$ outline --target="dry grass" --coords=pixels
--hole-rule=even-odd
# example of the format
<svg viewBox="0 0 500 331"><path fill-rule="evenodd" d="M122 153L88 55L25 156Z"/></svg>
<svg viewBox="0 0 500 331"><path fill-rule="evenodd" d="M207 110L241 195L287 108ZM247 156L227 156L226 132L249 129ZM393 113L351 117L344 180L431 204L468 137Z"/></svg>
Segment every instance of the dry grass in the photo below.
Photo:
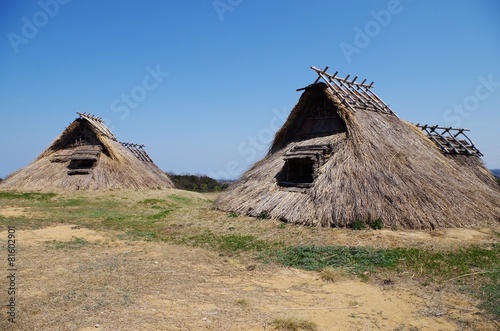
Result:
<svg viewBox="0 0 500 331"><path fill-rule="evenodd" d="M317 331L317 324L311 321L305 320L301 318L289 316L290 317L277 317L271 322L271 326L276 330L287 331L299 331L303 330L308 331Z"/></svg>
<svg viewBox="0 0 500 331"><path fill-rule="evenodd" d="M204 269L203 265L211 265L217 268L221 276L236 271L218 258L217 254L197 249L151 243L139 243L107 242L106 244L76 247L69 250L50 245L44 248L25 247L18 263L19 292L17 299L19 303L17 324L20 330L76 330L97 325L108 330L182 330L189 326L194 329L200 329L210 325L221 330L231 325L237 328L253 324L258 317L256 313L236 310L233 302L225 302L224 285L211 280L212 270ZM9 330L9 324L3 317L0 321L0 329ZM211 318L210 324L203 318ZM230 320L240 320L236 324Z"/></svg>
<svg viewBox="0 0 500 331"><path fill-rule="evenodd" d="M165 190L101 192L70 192L63 195L15 194L8 192L0 196L2 207L24 209L27 213L6 216L0 212L0 231L5 231L7 224L16 226L19 242L19 310L18 329L59 330L79 331L99 324L101 329L182 330L188 329L229 330L262 330L264 325L283 312L284 308L300 308L300 315L307 321L314 321L320 330L328 330L330 318L339 321L345 317L346 324L353 328L348 315L363 308L365 300L359 298L369 286L359 293L343 292L347 282L356 282L348 279L332 283L319 279L316 272L301 272L271 264L264 264L257 258L262 247L278 242L287 245L332 245L429 248L447 250L474 244L488 245L499 240L492 230L443 230L438 237L422 231L356 231L340 229L291 226L281 227L278 221L257 219L244 216L235 217L213 210L211 201L215 196L169 189ZM409 266L389 276L395 283L391 288L410 288L420 296L426 293L436 302L447 303L451 292L440 288L438 293L431 284L421 288L416 279L405 273ZM393 329L397 326L432 322L433 317L414 316L416 308L399 320L401 313L384 312L384 316L370 316L380 325ZM470 316L449 313L446 323L457 326L456 319L466 320L477 329L488 329L488 323L470 300L455 304L471 310ZM51 225L79 225L68 232L72 236L51 238ZM368 280L375 284L377 294L380 280L375 273ZM324 307L349 307L345 309L323 312ZM0 319L0 329L9 329L5 319ZM4 247L6 243L4 233L0 234L0 246ZM404 294L398 292L388 303ZM95 238L81 234L94 232ZM366 307L366 315L374 308ZM416 302L412 296L407 302ZM470 277L460 280L474 281ZM352 301L360 303L355 308ZM5 292L0 299L5 300Z"/></svg>
<svg viewBox="0 0 500 331"><path fill-rule="evenodd" d="M320 278L325 281L330 282L336 282L344 280L349 278L349 275L345 272L347 271L338 268L329 267L322 269L320 272Z"/></svg>
<svg viewBox="0 0 500 331"><path fill-rule="evenodd" d="M484 166L479 158L462 156L448 157L442 154L433 143L412 125L394 116L370 111L359 110L355 113L345 108L330 94L318 86L305 91L283 127L278 133L267 156L256 164L225 192L218 197L215 205L221 210L254 216L266 215L271 218L308 226L339 227L349 227L356 219L368 224L379 218L386 228L408 229L433 229L459 227L498 226L500 219L500 191L493 176ZM275 178L284 166L284 154L294 146L330 145L333 151L327 162L320 169L312 187L299 192L278 186ZM333 106L346 126L348 131L329 136L301 140L294 136L302 124L304 115L319 99L325 100Z"/></svg>

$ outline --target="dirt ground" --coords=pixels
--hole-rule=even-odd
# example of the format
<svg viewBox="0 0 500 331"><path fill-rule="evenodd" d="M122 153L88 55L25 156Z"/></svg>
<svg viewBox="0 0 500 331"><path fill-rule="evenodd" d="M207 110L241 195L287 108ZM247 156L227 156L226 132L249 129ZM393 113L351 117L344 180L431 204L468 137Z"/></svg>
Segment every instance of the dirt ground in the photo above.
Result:
<svg viewBox="0 0 500 331"><path fill-rule="evenodd" d="M423 292L411 286L412 274L407 274L386 282L376 278L367 282L349 276L332 283L322 280L317 272L310 272L225 256L207 249L175 245L169 243L119 240L113 232L99 232L74 225L60 225L42 229L17 231L17 322L15 326L7 322L6 317L0 319L0 330L258 330L272 330L271 322L278 317L296 317L315 322L320 330L497 330L499 324L484 317L476 307L477 303L462 293L441 292L439 287ZM386 230L357 234L357 241L365 241L367 245L382 241L391 246L398 244L421 245L459 245L469 242L490 242L493 238L490 231L466 230L449 230L432 234L415 231L410 232ZM352 242L352 231L337 231L333 239L337 245ZM6 246L7 232L0 232L0 244L3 250ZM4 209L2 213L26 213L29 211ZM0 301L7 302L7 292L1 290ZM0 288L7 289L7 280L2 280L5 284Z"/></svg>

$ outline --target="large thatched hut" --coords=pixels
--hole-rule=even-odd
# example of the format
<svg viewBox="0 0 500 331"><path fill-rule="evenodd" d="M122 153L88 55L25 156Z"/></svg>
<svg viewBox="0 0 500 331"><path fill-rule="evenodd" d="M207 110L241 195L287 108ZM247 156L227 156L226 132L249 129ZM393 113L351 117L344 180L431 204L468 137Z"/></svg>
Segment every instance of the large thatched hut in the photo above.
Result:
<svg viewBox="0 0 500 331"><path fill-rule="evenodd" d="M170 188L174 186L168 176L155 165L144 149L143 145L119 142L113 134L99 117L84 113L78 113L79 118L72 122L36 160L24 168L10 175L0 184L0 188L22 190L35 190L39 191L54 190L84 190Z"/></svg>
<svg viewBox="0 0 500 331"><path fill-rule="evenodd" d="M318 75L318 79L306 88L282 128L278 131L267 155L253 166L235 183L217 198L216 207L221 210L254 216L264 216L296 224L315 226L349 227L355 221L371 222L380 219L388 227L419 229L431 229L449 227L470 227L500 224L500 191L495 179L482 163L479 151L465 134L467 130L425 125L414 125L401 119L372 91L373 83L356 82L357 78L340 78L323 70L311 67Z"/></svg>

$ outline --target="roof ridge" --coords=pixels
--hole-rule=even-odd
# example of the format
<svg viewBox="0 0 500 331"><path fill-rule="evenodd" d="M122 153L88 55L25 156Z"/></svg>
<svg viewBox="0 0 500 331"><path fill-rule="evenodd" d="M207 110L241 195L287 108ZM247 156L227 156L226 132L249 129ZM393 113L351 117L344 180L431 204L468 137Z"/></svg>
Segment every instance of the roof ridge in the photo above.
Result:
<svg viewBox="0 0 500 331"><path fill-rule="evenodd" d="M85 112L81 113L82 112L77 112L77 113L80 117L81 118L86 120L98 131L103 135L114 141L118 141L117 139L111 131L105 124L103 119Z"/></svg>
<svg viewBox="0 0 500 331"><path fill-rule="evenodd" d="M370 84L365 84L366 80L365 78L361 83L355 83L359 76L355 76L351 81L349 79L351 75L349 73L345 78L337 77L338 71L337 71L332 75L327 72L328 66L322 69L311 66L311 69L316 72L318 76L314 83L315 85L321 79L325 82L328 88L334 95L338 97L341 103L354 112L358 109L362 109L393 115L398 117L396 113L371 90L374 84L373 80ZM301 88L296 91L302 90Z"/></svg>

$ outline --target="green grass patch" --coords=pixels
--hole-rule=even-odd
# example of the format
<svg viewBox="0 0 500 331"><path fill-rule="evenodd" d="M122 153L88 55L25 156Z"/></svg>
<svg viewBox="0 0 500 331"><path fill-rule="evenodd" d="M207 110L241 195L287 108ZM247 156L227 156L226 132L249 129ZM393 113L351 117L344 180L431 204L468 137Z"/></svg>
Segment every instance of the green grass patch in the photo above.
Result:
<svg viewBox="0 0 500 331"><path fill-rule="evenodd" d="M404 269L410 269L416 273L436 281L441 281L455 277L463 274L475 272L500 265L500 245L494 245L491 247L482 247L472 246L460 249L456 251L433 251L414 248L398 248L391 250L400 258L399 268Z"/></svg>
<svg viewBox="0 0 500 331"><path fill-rule="evenodd" d="M453 251L434 251L412 248L376 249L365 247L321 246L292 246L280 251L274 252L277 262L287 266L309 270L319 270L329 267L340 268L338 267L351 268L360 271L377 268L389 268L403 270L409 270L424 277L430 278L434 281L441 281L455 277L462 274L470 273L500 265L500 250L498 245L494 245L491 249L473 246Z"/></svg>
<svg viewBox="0 0 500 331"><path fill-rule="evenodd" d="M476 290L476 295L481 301L479 308L483 309L492 315L495 320L500 321L500 267L498 267L490 273L490 281L486 284L481 285L477 291Z"/></svg>
<svg viewBox="0 0 500 331"><path fill-rule="evenodd" d="M379 230L383 228L384 226L382 219L378 218L377 219L371 220L367 222L364 221L359 219L356 219L352 222L351 227L354 230L360 230L367 229L368 227L374 230Z"/></svg>
<svg viewBox="0 0 500 331"><path fill-rule="evenodd" d="M148 220L154 220L154 221L163 219L167 216L173 211L176 209L166 209L151 215L149 215L145 218Z"/></svg>
<svg viewBox="0 0 500 331"><path fill-rule="evenodd" d="M120 221L130 219L136 215L128 212L114 210L106 208L100 207L92 209L86 209L88 208L77 210L74 212L69 212L67 216L78 219L79 218L99 220L118 220Z"/></svg>
<svg viewBox="0 0 500 331"><path fill-rule="evenodd" d="M160 199L156 199L152 198L150 199L145 199L139 202L140 204L151 205L155 205L162 204L166 202L166 200Z"/></svg>
<svg viewBox="0 0 500 331"><path fill-rule="evenodd" d="M10 200L18 199L29 200L46 201L56 196L56 194L54 193L43 193L27 192L23 193L19 192L1 191L0 192L0 199L12 199Z"/></svg>
<svg viewBox="0 0 500 331"><path fill-rule="evenodd" d="M168 197L169 199L177 202L186 203L190 202L192 200L189 198L173 194L170 195L168 195Z"/></svg>
<svg viewBox="0 0 500 331"><path fill-rule="evenodd" d="M260 214L257 217L257 219L262 220L267 220L272 218L266 213L264 212Z"/></svg>
<svg viewBox="0 0 500 331"><path fill-rule="evenodd" d="M376 219L371 221L370 221L368 225L373 229L376 230L381 230L384 226L384 225L383 221L379 218Z"/></svg>
<svg viewBox="0 0 500 331"><path fill-rule="evenodd" d="M353 230L361 230L366 228L367 226L365 222L363 220L355 219L352 224L351 227Z"/></svg>
<svg viewBox="0 0 500 331"><path fill-rule="evenodd" d="M142 220L136 217L122 216L116 216L114 217L108 217L99 224L103 227L109 229L121 231L152 231L151 227L157 220Z"/></svg>
<svg viewBox="0 0 500 331"><path fill-rule="evenodd" d="M395 267L398 263L398 256L390 251L382 250L378 250L362 247L324 246L296 246L289 247L284 250L277 253L277 262L287 266L309 270L320 270L328 267L341 268L351 268L356 272L360 272L378 267Z"/></svg>
<svg viewBox="0 0 500 331"><path fill-rule="evenodd" d="M86 240L82 238L76 237L75 237L70 241L66 241L68 242L62 241L57 241L55 240L49 243L50 246L55 249L72 250L80 249L91 244L91 243Z"/></svg>
<svg viewBox="0 0 500 331"><path fill-rule="evenodd" d="M73 206L82 206L88 203L85 199L69 199L61 201L61 205L64 206L70 207Z"/></svg>

